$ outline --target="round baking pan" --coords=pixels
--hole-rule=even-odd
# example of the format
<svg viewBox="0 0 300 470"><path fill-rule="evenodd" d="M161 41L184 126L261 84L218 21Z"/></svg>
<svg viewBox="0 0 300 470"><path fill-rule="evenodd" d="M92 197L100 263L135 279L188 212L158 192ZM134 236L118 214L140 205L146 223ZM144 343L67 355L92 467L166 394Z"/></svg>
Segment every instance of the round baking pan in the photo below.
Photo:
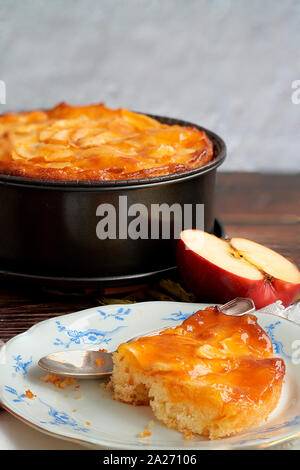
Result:
<svg viewBox="0 0 300 470"><path fill-rule="evenodd" d="M215 218L215 179L217 167L224 161L226 154L226 146L222 139L212 132L186 121L150 115L160 121L171 125L194 126L206 132L214 147L214 157L212 161L196 169L184 172L156 177L130 180L104 181L65 181L43 180L4 175L0 175L0 271L5 277L49 282L91 284L115 286L138 280L146 279L172 271L176 265L175 250L176 240L171 238L143 239L120 238L99 240L96 230L99 219L97 208L102 204L109 204L115 208L118 220L119 200L120 196L125 196L129 208L134 204L143 204L147 209L149 216L148 223L151 224L151 204L177 204L204 205L204 229L210 233L217 232ZM195 227L194 216L190 227Z"/></svg>
<svg viewBox="0 0 300 470"><path fill-rule="evenodd" d="M138 284L142 281L149 282L161 277L172 276L176 274L177 268L175 264L174 266L152 272L147 272L136 274L120 276L92 277L69 277L49 276L9 271L0 269L0 276L5 280L9 281L24 282L50 288L91 288L104 287L102 288L113 287L130 286ZM221 238L225 238L225 232L224 225L217 219L215 219L213 234Z"/></svg>

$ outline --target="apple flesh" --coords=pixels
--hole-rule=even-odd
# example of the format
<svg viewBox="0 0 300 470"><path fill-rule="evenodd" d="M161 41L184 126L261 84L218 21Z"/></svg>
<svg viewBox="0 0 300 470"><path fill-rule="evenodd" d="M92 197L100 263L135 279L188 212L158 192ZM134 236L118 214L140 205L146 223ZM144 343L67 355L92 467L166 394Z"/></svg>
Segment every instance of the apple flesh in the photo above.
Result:
<svg viewBox="0 0 300 470"><path fill-rule="evenodd" d="M200 300L224 303L236 297L247 297L253 300L257 309L261 308L278 300L286 307L294 301L300 291L300 273L296 266L278 253L258 243L242 238L233 238L229 240L223 240L200 230L185 230L181 233L177 248L177 263L183 279L189 289L197 295Z"/></svg>

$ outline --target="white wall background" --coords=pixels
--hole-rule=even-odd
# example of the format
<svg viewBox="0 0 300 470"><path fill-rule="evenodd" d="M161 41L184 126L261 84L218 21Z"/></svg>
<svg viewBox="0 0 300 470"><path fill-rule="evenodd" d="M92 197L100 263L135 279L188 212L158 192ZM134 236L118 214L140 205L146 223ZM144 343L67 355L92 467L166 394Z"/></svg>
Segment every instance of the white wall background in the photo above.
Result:
<svg viewBox="0 0 300 470"><path fill-rule="evenodd" d="M38 107L49 107L63 100L73 104L103 101L111 107L123 107L186 119L210 128L220 134L227 142L229 156L222 170L245 170L277 172L299 172L300 162L300 105L291 104L292 82L300 78L300 0L294 0L42 0L0 0L0 79L5 81L7 89L6 105L0 105L0 112Z"/></svg>

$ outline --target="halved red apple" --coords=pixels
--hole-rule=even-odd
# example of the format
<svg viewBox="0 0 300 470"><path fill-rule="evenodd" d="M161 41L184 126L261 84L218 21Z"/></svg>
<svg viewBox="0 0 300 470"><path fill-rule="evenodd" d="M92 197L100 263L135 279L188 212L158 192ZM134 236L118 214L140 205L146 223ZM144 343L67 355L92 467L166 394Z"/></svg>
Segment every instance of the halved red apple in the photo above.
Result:
<svg viewBox="0 0 300 470"><path fill-rule="evenodd" d="M201 300L224 303L235 297L248 297L252 299L258 309L276 301L281 300L284 306L290 305L300 291L300 273L296 266L277 252L255 242L241 238L233 238L229 240L223 240L200 230L184 230L180 236L177 249L177 261L179 269L186 284Z"/></svg>

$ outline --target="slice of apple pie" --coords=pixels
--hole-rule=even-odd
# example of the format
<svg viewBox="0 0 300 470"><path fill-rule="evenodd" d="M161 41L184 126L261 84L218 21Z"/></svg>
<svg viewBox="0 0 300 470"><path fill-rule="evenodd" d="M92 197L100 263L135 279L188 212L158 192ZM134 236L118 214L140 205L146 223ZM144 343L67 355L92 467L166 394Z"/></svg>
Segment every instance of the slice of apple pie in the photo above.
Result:
<svg viewBox="0 0 300 470"><path fill-rule="evenodd" d="M119 401L136 405L150 405L157 418L170 428L176 429L188 436L195 434L205 435L212 439L228 436L246 429L266 419L279 401L285 370L285 365L282 359L274 357L271 340L257 322L255 315L245 315L236 317L223 314L217 307L209 307L190 316L179 327L167 329L156 335L143 337L133 342L121 344L114 356L114 368L111 383L114 398Z"/></svg>

